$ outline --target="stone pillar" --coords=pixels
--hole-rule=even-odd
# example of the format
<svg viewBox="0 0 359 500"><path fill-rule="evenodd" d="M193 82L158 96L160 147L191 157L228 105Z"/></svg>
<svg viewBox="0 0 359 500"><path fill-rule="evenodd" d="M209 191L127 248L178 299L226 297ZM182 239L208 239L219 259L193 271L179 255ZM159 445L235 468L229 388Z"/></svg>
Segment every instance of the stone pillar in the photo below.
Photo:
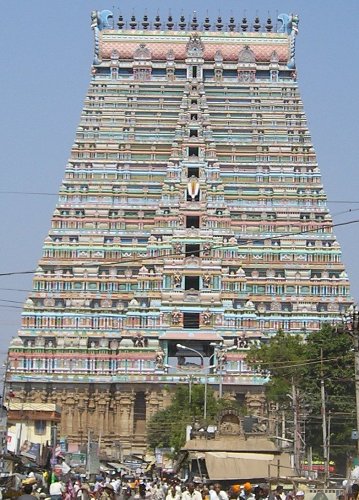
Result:
<svg viewBox="0 0 359 500"><path fill-rule="evenodd" d="M89 398L87 410L87 429L88 431L92 431L96 428L96 424L95 419L96 421L95 414L96 404L94 394L92 394Z"/></svg>
<svg viewBox="0 0 359 500"><path fill-rule="evenodd" d="M120 392L120 399L118 408L119 412L119 426L118 433L120 437L123 441L131 442L133 435L133 426L134 428L133 416L134 412L133 412L135 396L134 392Z"/></svg>
<svg viewBox="0 0 359 500"><path fill-rule="evenodd" d="M86 392L80 392L82 393L78 393L78 401L77 405L78 415L78 430L81 435L85 434L87 430L87 414L88 396Z"/></svg>
<svg viewBox="0 0 359 500"><path fill-rule="evenodd" d="M103 391L96 391L95 399L96 401L96 410L97 418L96 427L98 435L102 437L108 433L108 410L110 399L110 394L108 390Z"/></svg>
<svg viewBox="0 0 359 500"><path fill-rule="evenodd" d="M122 405L123 393L120 391L116 391L114 397L113 423L113 427L115 436L119 438L122 433L122 414L121 409Z"/></svg>
<svg viewBox="0 0 359 500"><path fill-rule="evenodd" d="M163 397L162 393L154 390L147 390L145 395L146 401L146 422L148 422L151 417L155 414L161 409L163 408Z"/></svg>
<svg viewBox="0 0 359 500"><path fill-rule="evenodd" d="M58 428L58 436L67 436L70 432L70 428L68 427L69 415L68 417L69 412L69 408L68 408L66 403L67 399L67 395L66 391L62 390L61 392L54 390L51 395L49 399L54 403L60 407L61 411L61 418L60 425Z"/></svg>
<svg viewBox="0 0 359 500"><path fill-rule="evenodd" d="M66 401L65 402L65 406L67 410L66 421L67 435L70 436L70 435L75 436L77 435L76 420L75 415L77 402L74 397L74 393L70 392L72 393L67 393Z"/></svg>

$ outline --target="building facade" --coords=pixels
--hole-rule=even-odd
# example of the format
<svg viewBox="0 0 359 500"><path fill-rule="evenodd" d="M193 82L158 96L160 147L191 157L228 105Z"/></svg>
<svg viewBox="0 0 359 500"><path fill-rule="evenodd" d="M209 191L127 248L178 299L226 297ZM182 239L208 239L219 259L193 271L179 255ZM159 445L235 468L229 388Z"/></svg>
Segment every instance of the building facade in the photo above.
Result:
<svg viewBox="0 0 359 500"><path fill-rule="evenodd" d="M61 419L61 409L52 403L46 403L34 400L30 400L31 395L29 393L26 401L13 402L10 398L7 403L7 439L8 437L7 449L15 454L23 455L35 461L39 461L46 458L45 449L53 445L57 431L57 426ZM18 394L18 400L21 400L21 394Z"/></svg>
<svg viewBox="0 0 359 500"><path fill-rule="evenodd" d="M177 25L170 16L166 22L132 19L127 25L120 16L116 27L111 11L93 12L94 56L91 81L49 231L33 281L33 290L24 305L21 330L10 346L7 382L22 405L31 398L61 407L60 434L77 443L89 431L98 437L105 451L117 440L125 451L143 451L147 419L170 401L167 387L180 383L206 382L247 401L260 396L263 380L247 368L244 357L250 344L268 338L280 329L295 333L318 330L324 322L336 322L351 302L348 281L329 211L296 80L295 53L298 18L281 14L274 30L272 20L236 23L232 17L227 25L219 17L213 25L207 17L201 26L195 16L188 25L182 16Z"/></svg>

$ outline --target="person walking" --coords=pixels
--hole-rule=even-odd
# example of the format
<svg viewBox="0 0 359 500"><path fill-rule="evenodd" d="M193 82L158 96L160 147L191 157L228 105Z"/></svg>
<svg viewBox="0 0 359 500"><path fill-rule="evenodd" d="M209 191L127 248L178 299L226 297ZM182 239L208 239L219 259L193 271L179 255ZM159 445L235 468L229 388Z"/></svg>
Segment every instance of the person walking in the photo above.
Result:
<svg viewBox="0 0 359 500"><path fill-rule="evenodd" d="M210 496L210 500L229 500L228 497L227 493L223 490L221 484L219 483L215 483L212 490L209 491Z"/></svg>
<svg viewBox="0 0 359 500"><path fill-rule="evenodd" d="M18 497L17 496L17 500L37 500L37 497L32 494L33 492L33 485L29 484L27 484L23 486L22 490L22 494Z"/></svg>
<svg viewBox="0 0 359 500"><path fill-rule="evenodd" d="M195 489L195 487L194 483L189 483L186 490L182 493L182 500L202 500L202 496L200 492Z"/></svg>
<svg viewBox="0 0 359 500"><path fill-rule="evenodd" d="M242 492L240 494L240 499L243 500L253 500L255 499L255 495L253 494L253 490L252 486L250 482L245 482L247 483L244 483Z"/></svg>
<svg viewBox="0 0 359 500"><path fill-rule="evenodd" d="M97 499L100 500L115 500L115 494L113 486L110 484L106 483L102 489L97 491Z"/></svg>
<svg viewBox="0 0 359 500"><path fill-rule="evenodd" d="M65 489L64 485L61 481L55 480L50 484L49 491L49 492L51 500L62 500L63 494L65 493Z"/></svg>
<svg viewBox="0 0 359 500"><path fill-rule="evenodd" d="M178 491L175 484L173 484L169 490L166 497L166 500L181 500L182 494L179 492Z"/></svg>
<svg viewBox="0 0 359 500"><path fill-rule="evenodd" d="M283 486L281 485L277 485L274 495L276 499L277 500L286 500L286 495L283 490Z"/></svg>

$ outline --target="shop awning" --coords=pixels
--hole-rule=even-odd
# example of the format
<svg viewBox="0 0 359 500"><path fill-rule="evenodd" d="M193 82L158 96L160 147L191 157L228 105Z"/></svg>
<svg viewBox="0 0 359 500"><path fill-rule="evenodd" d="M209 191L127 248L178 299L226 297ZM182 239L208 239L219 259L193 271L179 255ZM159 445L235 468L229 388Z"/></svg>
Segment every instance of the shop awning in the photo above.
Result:
<svg viewBox="0 0 359 500"><path fill-rule="evenodd" d="M122 463L112 462L107 462L108 466L110 466L112 468L118 470L116 471L124 470L128 472L131 472L131 469Z"/></svg>
<svg viewBox="0 0 359 500"><path fill-rule="evenodd" d="M270 477L272 475L277 475L278 467L278 459L279 461L279 476L285 476L292 475L293 471L290 467L290 460L289 455L285 454L278 456L272 454L250 453L218 452L205 452L205 460L209 478L211 480L250 480Z"/></svg>

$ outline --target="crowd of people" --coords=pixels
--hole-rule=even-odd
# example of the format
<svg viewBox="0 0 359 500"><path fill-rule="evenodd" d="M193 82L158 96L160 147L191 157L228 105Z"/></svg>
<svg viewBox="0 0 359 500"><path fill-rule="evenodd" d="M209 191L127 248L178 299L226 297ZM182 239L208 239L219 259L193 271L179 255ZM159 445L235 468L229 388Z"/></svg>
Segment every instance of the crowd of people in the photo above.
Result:
<svg viewBox="0 0 359 500"><path fill-rule="evenodd" d="M186 483L176 478L171 480L161 479L149 480L144 477L128 480L118 475L111 477L98 476L94 482L88 482L85 478L77 477L65 480L53 479L47 489L40 485L34 480L25 481L22 493L17 500L42 500L46 499L53 500L126 500L133 499L156 500L304 500L304 491L290 491L284 492L283 486L278 485L274 490L266 483L254 485L248 482L235 484L225 487L219 483L205 484L191 482Z"/></svg>

